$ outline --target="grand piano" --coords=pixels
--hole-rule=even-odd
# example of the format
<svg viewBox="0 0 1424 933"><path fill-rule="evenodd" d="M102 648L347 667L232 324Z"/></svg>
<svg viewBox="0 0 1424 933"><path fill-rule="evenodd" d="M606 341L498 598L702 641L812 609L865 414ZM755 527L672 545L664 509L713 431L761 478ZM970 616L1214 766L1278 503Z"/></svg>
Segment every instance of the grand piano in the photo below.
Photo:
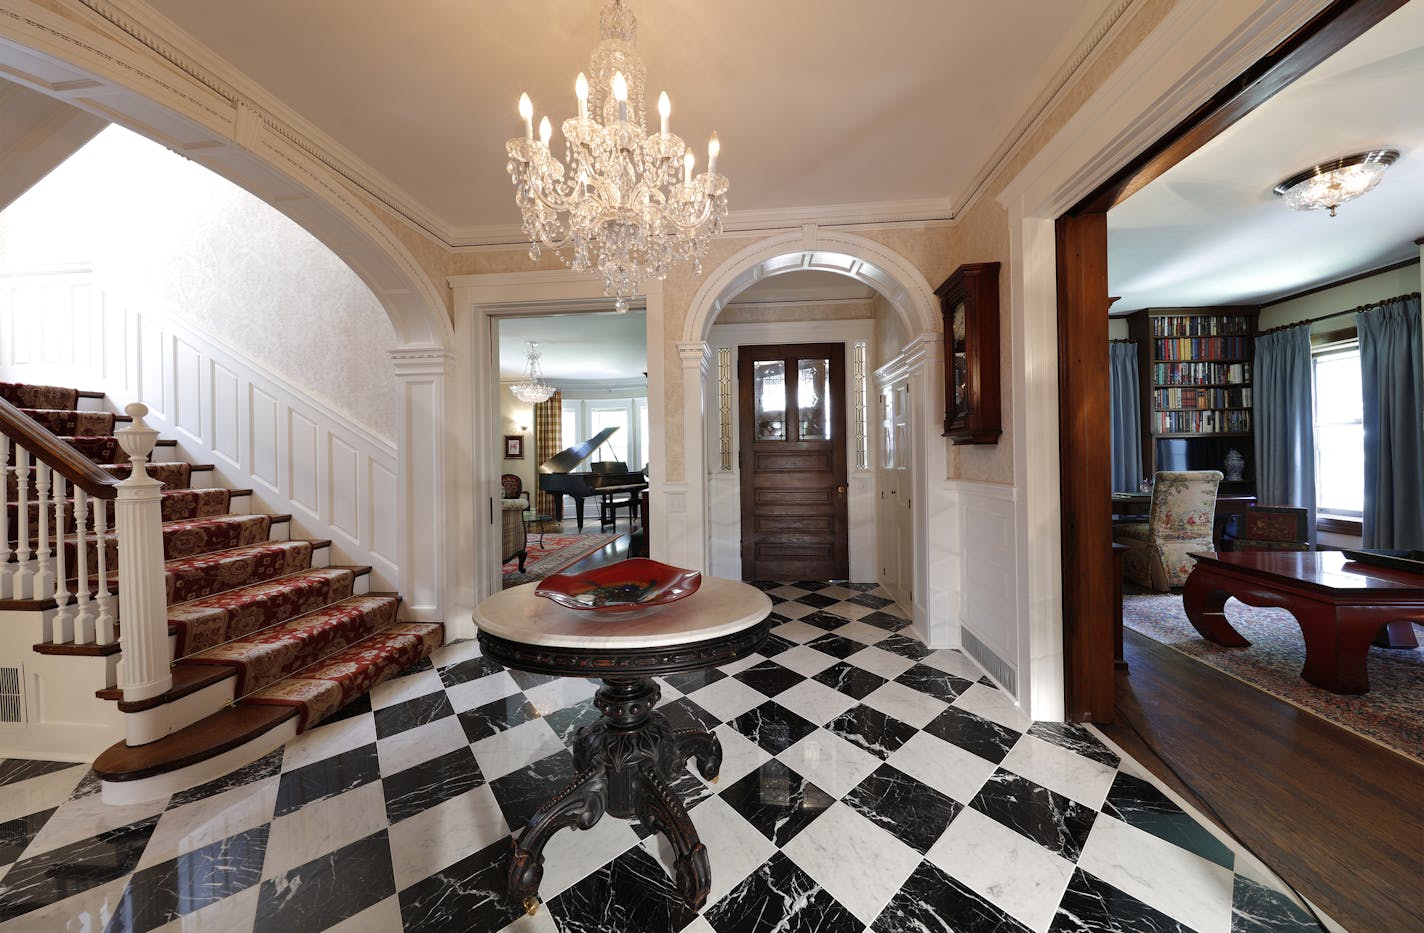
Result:
<svg viewBox="0 0 1424 933"><path fill-rule="evenodd" d="M610 427L600 432L591 439L564 449L538 467L538 486L541 491L554 495L567 495L575 500L577 529L582 532L584 517L584 499L591 496L631 495L648 488L649 484L641 472L629 471L626 464L619 461L594 462L587 473L570 472L592 455L618 428Z"/></svg>

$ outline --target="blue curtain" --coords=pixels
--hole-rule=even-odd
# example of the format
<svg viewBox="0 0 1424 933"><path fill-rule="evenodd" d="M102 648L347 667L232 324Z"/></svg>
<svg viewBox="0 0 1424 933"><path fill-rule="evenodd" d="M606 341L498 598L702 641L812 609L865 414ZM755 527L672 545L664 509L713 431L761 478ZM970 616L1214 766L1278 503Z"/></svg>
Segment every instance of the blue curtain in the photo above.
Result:
<svg viewBox="0 0 1424 933"><path fill-rule="evenodd" d="M1365 481L1364 486L1363 546L1369 548L1424 549L1424 422L1424 365L1421 361L1421 303L1419 293L1393 300L1356 315L1362 373Z"/></svg>
<svg viewBox="0 0 1424 933"><path fill-rule="evenodd" d="M1313 432L1312 363L1309 324L1303 324L1258 337L1255 346L1255 363L1253 375L1257 501L1262 504L1306 508L1309 513L1308 525L1312 546L1315 539L1315 456Z"/></svg>
<svg viewBox="0 0 1424 933"><path fill-rule="evenodd" d="M1143 477L1142 471L1138 368L1138 346L1134 343L1110 343L1109 348L1110 382L1111 467L1112 491L1136 492Z"/></svg>

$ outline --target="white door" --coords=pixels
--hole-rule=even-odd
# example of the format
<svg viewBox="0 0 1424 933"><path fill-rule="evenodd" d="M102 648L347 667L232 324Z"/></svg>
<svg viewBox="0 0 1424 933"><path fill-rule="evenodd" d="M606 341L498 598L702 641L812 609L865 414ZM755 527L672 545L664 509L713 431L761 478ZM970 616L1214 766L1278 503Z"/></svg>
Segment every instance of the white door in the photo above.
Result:
<svg viewBox="0 0 1424 933"><path fill-rule="evenodd" d="M912 502L911 459L912 448L909 385L906 380L885 386L881 398L882 440L880 482L880 498L878 513L880 564L879 582L902 607L908 610L912 604L913 586Z"/></svg>

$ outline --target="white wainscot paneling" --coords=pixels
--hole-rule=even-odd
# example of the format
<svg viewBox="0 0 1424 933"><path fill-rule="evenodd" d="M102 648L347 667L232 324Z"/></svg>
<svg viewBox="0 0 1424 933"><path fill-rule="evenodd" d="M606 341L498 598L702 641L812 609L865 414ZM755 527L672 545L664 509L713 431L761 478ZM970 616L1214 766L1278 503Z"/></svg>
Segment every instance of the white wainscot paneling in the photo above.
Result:
<svg viewBox="0 0 1424 933"><path fill-rule="evenodd" d="M201 400L202 394L202 360L197 349L181 339L174 337L173 344L174 400L172 426L186 435L184 441L202 442Z"/></svg>
<svg viewBox="0 0 1424 933"><path fill-rule="evenodd" d="M360 537L357 514L359 501L357 452L354 447L337 437L328 434L328 456L329 470L328 505L331 526L344 532L354 541L358 541Z"/></svg>
<svg viewBox="0 0 1424 933"><path fill-rule="evenodd" d="M367 461L369 476L367 506L371 515L371 541L370 548L373 556L381 558L393 570L397 564L398 526L398 485L396 472L372 460Z"/></svg>
<svg viewBox="0 0 1424 933"><path fill-rule="evenodd" d="M710 570L713 576L741 580L741 538L740 483L739 473L718 471L708 477L709 501Z"/></svg>
<svg viewBox="0 0 1424 933"><path fill-rule="evenodd" d="M254 386L249 386L250 414L251 475L274 494L280 493L278 468L280 460L278 425L278 404L276 399Z"/></svg>
<svg viewBox="0 0 1424 933"><path fill-rule="evenodd" d="M242 422L240 403L239 378L236 373L214 361L211 365L211 409L212 447L214 454L222 458L229 468L240 469L240 426Z"/></svg>
<svg viewBox="0 0 1424 933"><path fill-rule="evenodd" d="M288 409L288 451L289 485L291 501L303 507L314 516L318 510L318 476L320 467L317 461L318 451L318 429L314 422L298 412Z"/></svg>
<svg viewBox="0 0 1424 933"><path fill-rule="evenodd" d="M167 358L164 328L153 320L137 317L139 359L138 364L138 396L135 400L147 405L153 417L166 420L169 411L165 392L165 371Z"/></svg>
<svg viewBox="0 0 1424 933"><path fill-rule="evenodd" d="M962 566L963 540L959 517L959 491L953 484L931 483L928 489L928 501L924 511L926 554L926 595L916 600L923 604L928 622L928 631L919 633L930 647L958 647L960 643L960 622L962 614Z"/></svg>
<svg viewBox="0 0 1424 933"><path fill-rule="evenodd" d="M1010 667L1017 667L1019 646L1018 613L1018 587L1014 543L1014 492L1013 488L974 483L959 483L958 488L960 523L960 539L963 543L961 566L962 592L961 624Z"/></svg>

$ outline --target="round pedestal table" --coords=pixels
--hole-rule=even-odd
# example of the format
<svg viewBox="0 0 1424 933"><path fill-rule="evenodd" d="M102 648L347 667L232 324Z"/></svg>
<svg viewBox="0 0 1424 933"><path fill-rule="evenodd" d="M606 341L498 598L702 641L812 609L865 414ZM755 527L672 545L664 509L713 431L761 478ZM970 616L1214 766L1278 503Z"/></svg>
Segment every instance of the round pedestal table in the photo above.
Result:
<svg viewBox="0 0 1424 933"><path fill-rule="evenodd" d="M483 653L510 668L536 673L602 679L595 701L602 717L578 730L572 744L577 776L538 810L516 840L508 871L508 894L533 913L543 872L543 848L554 832L567 827L590 829L606 812L623 819L637 817L648 829L665 834L675 853L675 876L680 896L695 910L703 907L711 884L708 853L670 783L692 757L705 780L717 779L723 753L717 736L704 729L675 729L655 707L661 694L653 676L713 667L743 658L761 645L769 630L770 599L758 589L737 581L704 577L697 592L672 604L633 614L574 611L534 595L535 583L510 588L480 603L473 615Z"/></svg>

